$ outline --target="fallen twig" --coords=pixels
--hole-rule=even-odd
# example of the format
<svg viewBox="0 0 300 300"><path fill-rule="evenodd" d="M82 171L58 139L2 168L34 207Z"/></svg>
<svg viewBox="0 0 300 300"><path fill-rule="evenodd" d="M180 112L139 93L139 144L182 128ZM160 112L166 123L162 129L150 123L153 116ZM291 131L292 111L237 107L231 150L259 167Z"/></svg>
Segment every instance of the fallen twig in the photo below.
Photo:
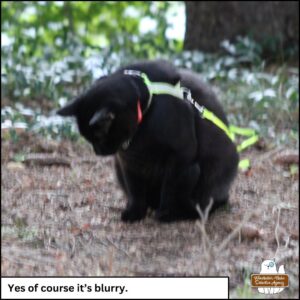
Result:
<svg viewBox="0 0 300 300"><path fill-rule="evenodd" d="M244 225L252 216L254 212L249 212L251 213L246 214L243 219L237 227L225 238L219 246L216 251L219 252L223 251L224 249L233 238L240 233L240 231Z"/></svg>
<svg viewBox="0 0 300 300"><path fill-rule="evenodd" d="M70 167L71 166L71 162L70 159L67 158L60 155L55 154L39 153L31 153L33 154L28 154L24 157L24 161L22 161L26 164L33 165L45 165L49 166L50 165L62 165Z"/></svg>
<svg viewBox="0 0 300 300"><path fill-rule="evenodd" d="M127 256L130 257L130 255L123 249L122 249L111 240L107 237L106 240L112 244L117 250L122 252L123 253Z"/></svg>
<svg viewBox="0 0 300 300"><path fill-rule="evenodd" d="M208 219L209 213L213 204L213 200L214 199L210 198L210 201L204 212L201 210L199 204L196 205L196 209L200 216L201 220L196 223L199 228L200 228L201 232L201 237L204 250L207 259L206 260L206 266L205 275L209 275L212 266L212 262L213 262L215 257L215 253L211 244L208 237L206 230L205 225Z"/></svg>

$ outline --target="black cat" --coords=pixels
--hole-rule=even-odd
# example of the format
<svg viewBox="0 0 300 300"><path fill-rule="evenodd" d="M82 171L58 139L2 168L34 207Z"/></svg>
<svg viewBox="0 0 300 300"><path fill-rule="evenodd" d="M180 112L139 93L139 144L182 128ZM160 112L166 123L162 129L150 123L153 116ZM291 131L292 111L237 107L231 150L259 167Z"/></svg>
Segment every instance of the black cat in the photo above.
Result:
<svg viewBox="0 0 300 300"><path fill-rule="evenodd" d="M230 185L236 175L239 158L235 146L224 131L208 120L202 118L198 110L187 101L165 94L152 96L151 105L149 92L143 80L138 76L132 76L124 74L124 69L137 70L145 73L152 82L164 82L174 85L180 81L181 85L190 89L193 99L211 111L226 124L228 124L223 110L211 89L202 82L198 75L190 71L177 69L166 61L161 60L134 64L118 70L113 74L96 81L93 86L82 95L58 111L61 116L76 116L80 133L93 145L94 150L97 155L110 155L115 154L115 165L118 179L128 198L128 204L122 215L122 221L136 221L144 218L148 207L155 209L157 218L162 221L171 221L183 219L192 219L200 216L195 208L197 202L203 211L212 197L213 203L211 211L222 205L227 203Z"/></svg>

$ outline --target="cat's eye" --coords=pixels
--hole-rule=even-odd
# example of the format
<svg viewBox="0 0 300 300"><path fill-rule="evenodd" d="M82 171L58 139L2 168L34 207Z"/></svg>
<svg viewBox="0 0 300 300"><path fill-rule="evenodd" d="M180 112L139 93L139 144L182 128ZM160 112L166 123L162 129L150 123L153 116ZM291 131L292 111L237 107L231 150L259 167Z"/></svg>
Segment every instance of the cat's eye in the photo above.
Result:
<svg viewBox="0 0 300 300"><path fill-rule="evenodd" d="M269 265L269 267L273 267L274 266L274 262L270 262Z"/></svg>

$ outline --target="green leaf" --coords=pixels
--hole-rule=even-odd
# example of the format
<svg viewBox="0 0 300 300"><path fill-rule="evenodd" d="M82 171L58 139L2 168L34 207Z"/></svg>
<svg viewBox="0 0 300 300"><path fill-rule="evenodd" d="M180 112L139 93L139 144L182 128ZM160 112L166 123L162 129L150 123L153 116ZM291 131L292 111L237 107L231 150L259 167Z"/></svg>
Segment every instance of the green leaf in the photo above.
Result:
<svg viewBox="0 0 300 300"><path fill-rule="evenodd" d="M298 174L299 174L299 168L297 164L291 164L289 168L290 169L290 173L292 176Z"/></svg>
<svg viewBox="0 0 300 300"><path fill-rule="evenodd" d="M25 155L20 153L15 155L14 154L13 160L16 162L23 162L25 159Z"/></svg>

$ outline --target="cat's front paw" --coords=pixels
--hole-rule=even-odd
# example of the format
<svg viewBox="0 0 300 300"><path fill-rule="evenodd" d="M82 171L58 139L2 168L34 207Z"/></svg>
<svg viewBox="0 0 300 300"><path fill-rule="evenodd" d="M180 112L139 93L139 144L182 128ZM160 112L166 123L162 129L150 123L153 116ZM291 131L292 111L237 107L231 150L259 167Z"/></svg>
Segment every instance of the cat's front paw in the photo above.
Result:
<svg viewBox="0 0 300 300"><path fill-rule="evenodd" d="M159 210L157 211L155 216L158 221L163 222L173 222L178 220L178 217L171 213L169 212L171 211L165 210L163 211Z"/></svg>
<svg viewBox="0 0 300 300"><path fill-rule="evenodd" d="M135 210L129 209L127 209L123 211L121 215L121 220L125 222L134 222L142 220L145 216L145 214L142 214L138 212Z"/></svg>
<svg viewBox="0 0 300 300"><path fill-rule="evenodd" d="M193 220L198 218L199 217L197 211L191 208L189 209L173 210L171 211L167 209L163 210L158 210L156 213L156 219L161 222L170 222L186 220Z"/></svg>

